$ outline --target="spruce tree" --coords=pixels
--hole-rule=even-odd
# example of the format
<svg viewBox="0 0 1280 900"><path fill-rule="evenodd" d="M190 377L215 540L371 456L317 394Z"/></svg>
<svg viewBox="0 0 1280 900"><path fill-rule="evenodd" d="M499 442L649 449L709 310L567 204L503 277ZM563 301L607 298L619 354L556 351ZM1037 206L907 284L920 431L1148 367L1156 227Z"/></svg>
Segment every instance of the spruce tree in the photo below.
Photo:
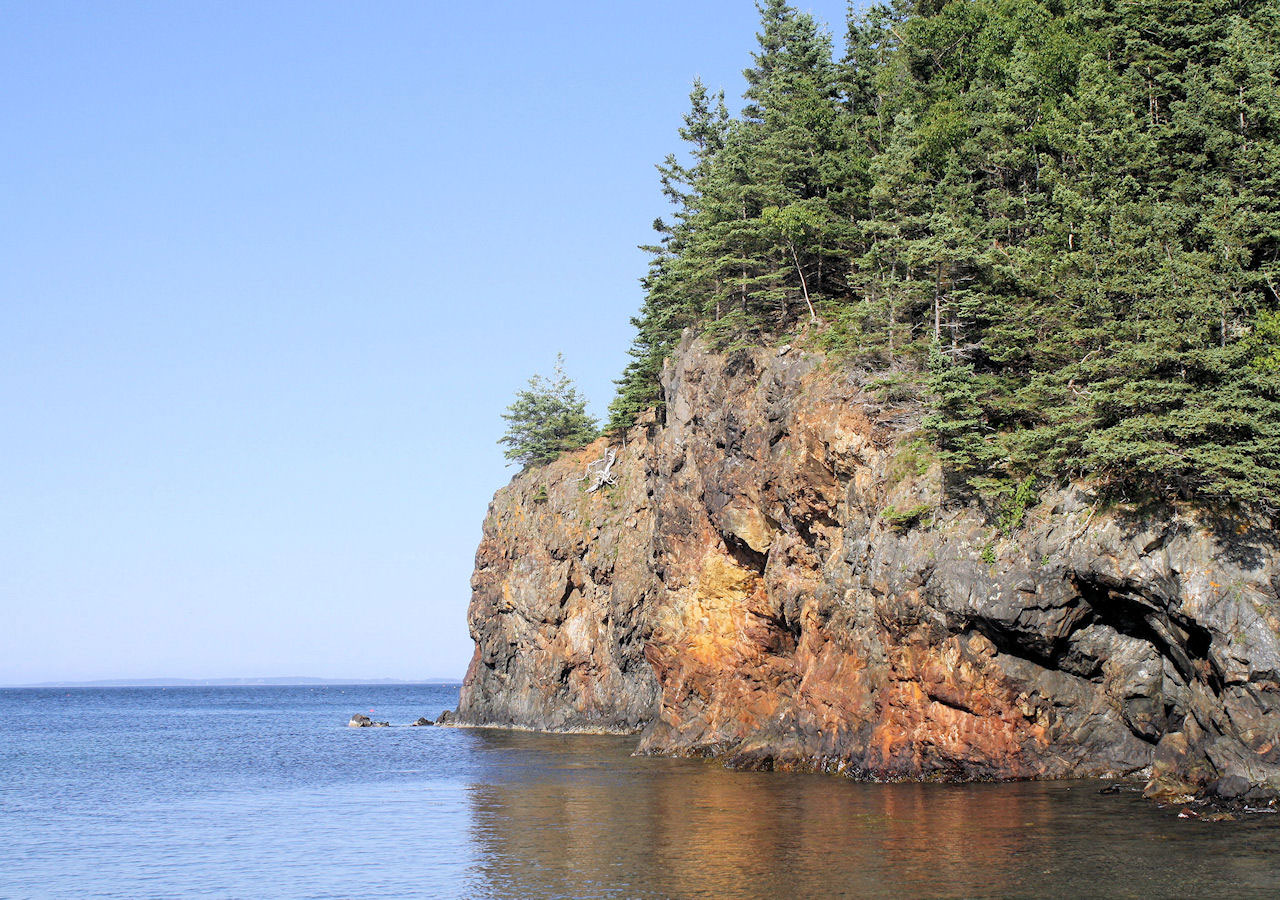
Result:
<svg viewBox="0 0 1280 900"><path fill-rule="evenodd" d="M498 443L506 446L505 457L527 468L551 462L564 453L586 445L598 435L597 421L586 412L586 401L563 369L563 357L558 353L553 373L549 379L536 374L530 378L527 388L518 392L514 401L501 416L507 423L507 430Z"/></svg>
<svg viewBox="0 0 1280 900"><path fill-rule="evenodd" d="M699 257L686 251L694 227L691 219L697 210L704 185L728 137L729 117L722 91L711 93L699 79L695 79L690 95L690 109L684 116L679 136L689 147L689 163L684 165L674 153L657 167L663 193L676 208L671 224L660 218L653 223L660 242L641 247L652 255L649 272L642 282L646 295L640 314L630 321L637 332L629 351L631 360L616 383L618 389L610 406L607 430L614 433L625 431L645 409L662 407L660 376L663 361L677 342L683 329L697 321L701 313L693 285L701 280L690 264Z"/></svg>

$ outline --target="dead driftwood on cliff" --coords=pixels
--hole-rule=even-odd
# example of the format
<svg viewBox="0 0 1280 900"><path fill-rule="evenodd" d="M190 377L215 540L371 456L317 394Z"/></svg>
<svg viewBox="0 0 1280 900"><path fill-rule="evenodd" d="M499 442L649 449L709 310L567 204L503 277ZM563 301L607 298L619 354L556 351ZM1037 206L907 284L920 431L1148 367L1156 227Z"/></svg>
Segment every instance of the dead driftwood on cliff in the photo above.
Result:
<svg viewBox="0 0 1280 900"><path fill-rule="evenodd" d="M605 484L613 486L617 483L610 473L617 456L616 448L610 448L606 455L589 463L584 474L578 481L590 481L585 493L593 493Z"/></svg>

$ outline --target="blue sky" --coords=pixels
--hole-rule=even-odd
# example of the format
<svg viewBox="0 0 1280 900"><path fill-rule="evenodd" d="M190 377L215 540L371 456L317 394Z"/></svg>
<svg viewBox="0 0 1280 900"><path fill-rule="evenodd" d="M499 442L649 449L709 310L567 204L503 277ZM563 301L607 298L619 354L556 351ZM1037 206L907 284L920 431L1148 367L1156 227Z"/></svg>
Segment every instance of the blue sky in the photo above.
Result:
<svg viewBox="0 0 1280 900"><path fill-rule="evenodd" d="M707 2L397 3L76 3L0 1L0 118L4 165L0 193L0 683L164 676L460 677L472 652L465 619L473 557L489 496L514 473L501 459L499 414L532 373L550 371L556 352L602 414L625 358L651 220L665 211L652 165L673 149L693 76L739 95L757 18L748 0ZM845 3L799 3L842 33Z"/></svg>

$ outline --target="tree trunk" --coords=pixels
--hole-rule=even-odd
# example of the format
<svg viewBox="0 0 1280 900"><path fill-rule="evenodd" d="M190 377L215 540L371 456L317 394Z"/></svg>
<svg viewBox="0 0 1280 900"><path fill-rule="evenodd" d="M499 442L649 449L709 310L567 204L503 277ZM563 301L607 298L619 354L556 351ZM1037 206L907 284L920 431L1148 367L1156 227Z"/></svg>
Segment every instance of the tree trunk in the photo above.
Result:
<svg viewBox="0 0 1280 900"><path fill-rule="evenodd" d="M807 286L807 282L803 270L793 243L788 241L787 245L792 255L801 283L803 296L810 315L810 322L813 323L817 321L817 316L810 298Z"/></svg>
<svg viewBox="0 0 1280 900"><path fill-rule="evenodd" d="M939 261L935 283L934 308L935 342L940 343L941 316L940 307L940 298L943 264Z"/></svg>

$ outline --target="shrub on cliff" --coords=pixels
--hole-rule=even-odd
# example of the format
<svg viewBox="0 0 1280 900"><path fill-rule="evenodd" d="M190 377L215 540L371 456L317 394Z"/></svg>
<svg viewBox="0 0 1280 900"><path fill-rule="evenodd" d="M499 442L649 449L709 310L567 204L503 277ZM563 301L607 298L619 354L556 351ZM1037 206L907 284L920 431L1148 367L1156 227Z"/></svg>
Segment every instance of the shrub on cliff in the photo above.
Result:
<svg viewBox="0 0 1280 900"><path fill-rule="evenodd" d="M515 400L502 416L509 425L499 443L508 446L504 456L527 467L547 464L565 452L581 447L593 440L598 434L597 420L586 412L586 400L563 370L563 357L558 354L552 378L534 375L530 380L527 388L518 392Z"/></svg>

